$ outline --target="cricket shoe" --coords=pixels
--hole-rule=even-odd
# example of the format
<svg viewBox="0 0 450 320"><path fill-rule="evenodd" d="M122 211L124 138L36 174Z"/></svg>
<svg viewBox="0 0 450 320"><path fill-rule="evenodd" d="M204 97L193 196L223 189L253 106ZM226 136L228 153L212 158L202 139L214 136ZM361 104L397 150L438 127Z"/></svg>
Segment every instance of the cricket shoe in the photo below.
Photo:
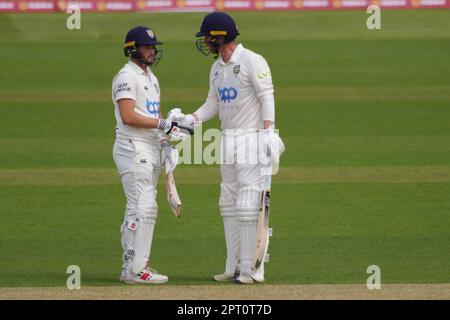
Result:
<svg viewBox="0 0 450 320"><path fill-rule="evenodd" d="M223 274L214 275L213 278L215 281L222 282L234 281L238 278L239 274L240 273L235 273L234 275L230 275L230 274L225 273Z"/></svg>
<svg viewBox="0 0 450 320"><path fill-rule="evenodd" d="M125 270L122 270L120 281L130 284L159 284L164 283L168 281L168 276L160 274L155 270L151 268L144 268L140 273L136 274L130 273Z"/></svg>
<svg viewBox="0 0 450 320"><path fill-rule="evenodd" d="M235 283L240 284L252 284L257 283L264 282L264 278L254 276L252 277L248 275L242 274L243 275L239 275L235 280Z"/></svg>

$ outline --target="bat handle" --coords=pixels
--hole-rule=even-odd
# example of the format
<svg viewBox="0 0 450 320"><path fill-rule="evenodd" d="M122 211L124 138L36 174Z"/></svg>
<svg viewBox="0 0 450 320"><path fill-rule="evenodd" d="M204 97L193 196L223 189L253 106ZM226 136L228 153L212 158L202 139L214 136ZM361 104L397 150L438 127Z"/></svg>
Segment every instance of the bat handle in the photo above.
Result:
<svg viewBox="0 0 450 320"><path fill-rule="evenodd" d="M271 170L268 171L270 172L266 172L265 179L265 186L264 184L265 190L270 190L271 186L271 178L272 180Z"/></svg>
<svg viewBox="0 0 450 320"><path fill-rule="evenodd" d="M180 127L178 128L183 129L189 132L190 135L193 135L194 134L194 130L193 127L181 124L177 122L177 127Z"/></svg>

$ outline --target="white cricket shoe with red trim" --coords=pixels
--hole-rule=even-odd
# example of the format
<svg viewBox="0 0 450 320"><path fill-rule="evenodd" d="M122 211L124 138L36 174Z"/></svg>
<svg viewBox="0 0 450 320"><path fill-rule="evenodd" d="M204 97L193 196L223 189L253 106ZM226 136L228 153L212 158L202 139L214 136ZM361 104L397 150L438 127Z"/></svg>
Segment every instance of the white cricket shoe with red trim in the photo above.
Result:
<svg viewBox="0 0 450 320"><path fill-rule="evenodd" d="M168 281L168 276L160 274L155 270L151 268L144 268L141 272L137 274L133 274L126 271L127 270L122 270L122 273L120 279L123 282L131 284L159 284L164 283Z"/></svg>

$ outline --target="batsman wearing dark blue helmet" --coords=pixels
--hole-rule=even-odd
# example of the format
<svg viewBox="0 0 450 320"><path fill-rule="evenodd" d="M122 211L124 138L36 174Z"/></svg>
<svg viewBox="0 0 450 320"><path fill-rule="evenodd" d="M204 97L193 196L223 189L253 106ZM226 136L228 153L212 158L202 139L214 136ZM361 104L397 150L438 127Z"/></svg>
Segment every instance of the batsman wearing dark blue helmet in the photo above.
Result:
<svg viewBox="0 0 450 320"><path fill-rule="evenodd" d="M203 55L207 56L211 53L215 54L216 59L218 57L220 48L224 49L226 46L221 45L234 43L236 38L239 34L237 26L232 18L227 14L220 12L215 12L206 16L201 24L200 31L196 33L197 40L196 42L197 48Z"/></svg>
<svg viewBox="0 0 450 320"><path fill-rule="evenodd" d="M206 101L192 114L184 115L178 107L169 113L172 119L191 124L207 121L218 114L221 122L222 137L221 144L221 178L219 206L224 225L227 254L224 273L213 276L216 281L234 281L238 283L249 284L264 281L264 261L267 256L268 232L267 224L260 223L262 193L269 190L272 164L278 164L280 156L284 149L283 143L275 130L275 111L274 92L270 68L266 60L260 55L246 48L236 41L239 33L236 23L228 14L221 12L214 12L205 16L197 33L197 49L206 56L213 54L216 60L212 65L209 78L209 91Z"/></svg>
<svg viewBox="0 0 450 320"><path fill-rule="evenodd" d="M164 164L166 172L175 170L178 159L178 151L170 145L168 138L183 139L189 134L178 128L178 122L162 119L160 107L160 86L157 78L151 69L157 64L163 52L156 47L163 44L158 41L153 30L144 26L136 26L127 33L124 44L124 55L130 59L114 78L112 86L112 98L115 109L115 116L117 123L113 155L127 200L124 219L121 228L121 239L123 250L123 262L120 280L127 283L163 283L168 281L168 277L159 273L150 267L150 255L154 228L157 216L156 187L161 166Z"/></svg>

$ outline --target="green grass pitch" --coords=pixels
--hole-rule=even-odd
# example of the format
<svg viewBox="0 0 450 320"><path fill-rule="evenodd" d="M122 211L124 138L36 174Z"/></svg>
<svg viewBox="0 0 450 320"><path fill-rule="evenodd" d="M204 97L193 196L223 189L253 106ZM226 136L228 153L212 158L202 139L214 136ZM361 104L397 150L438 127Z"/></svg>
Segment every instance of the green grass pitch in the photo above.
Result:
<svg viewBox="0 0 450 320"><path fill-rule="evenodd" d="M366 283L366 267L374 264L380 266L383 283L449 283L450 276L450 10L409 10L405 11L382 11L382 30L366 30L367 15L364 11L310 12L234 13L245 46L264 55L271 66L276 91L277 125L288 149L282 159L281 173L273 181L271 225L274 229L266 275L267 282L273 284ZM162 88L162 106L166 113L175 104L191 112L203 102L208 89L208 74L212 59L201 56L195 49L194 35L202 19L203 13L151 14L82 14L81 30L66 30L66 14L0 14L0 235L0 286L65 286L67 265L79 265L82 273L82 285L118 285L121 257L119 227L123 218L124 199L112 158L114 118L110 95L112 77L126 61L122 52L122 42L127 29L139 24L151 25L164 45L164 58L155 70ZM175 220L165 200L163 180L159 185L159 213L152 250L152 265L170 277L170 284L212 284L211 276L223 270L225 251L222 222L218 210L219 180L218 167L178 166L175 176L184 207L182 218ZM216 120L207 124L207 128L219 126Z"/></svg>

